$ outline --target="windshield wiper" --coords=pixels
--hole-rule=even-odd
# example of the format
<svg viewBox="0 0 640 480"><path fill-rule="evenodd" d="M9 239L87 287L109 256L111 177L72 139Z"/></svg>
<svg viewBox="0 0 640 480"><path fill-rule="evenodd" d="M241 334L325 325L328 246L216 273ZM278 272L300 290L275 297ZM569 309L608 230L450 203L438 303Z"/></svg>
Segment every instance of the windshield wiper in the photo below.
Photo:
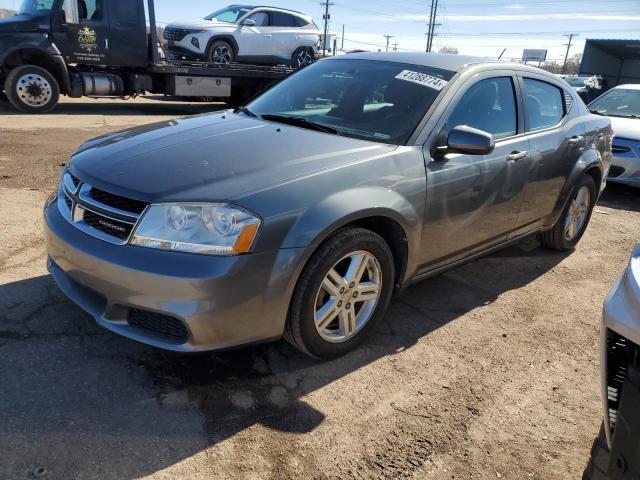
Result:
<svg viewBox="0 0 640 480"><path fill-rule="evenodd" d="M596 110L590 110L589 109L590 113L597 115L604 116L608 116L604 113L600 112Z"/></svg>
<svg viewBox="0 0 640 480"><path fill-rule="evenodd" d="M297 117L274 114L264 114L261 118L265 120L277 122L314 130L326 133L339 134L337 129L321 124L310 121L302 117Z"/></svg>
<svg viewBox="0 0 640 480"><path fill-rule="evenodd" d="M238 107L234 112L235 113L243 113L250 117L255 118L258 116L247 107L245 106L240 106L242 107Z"/></svg>

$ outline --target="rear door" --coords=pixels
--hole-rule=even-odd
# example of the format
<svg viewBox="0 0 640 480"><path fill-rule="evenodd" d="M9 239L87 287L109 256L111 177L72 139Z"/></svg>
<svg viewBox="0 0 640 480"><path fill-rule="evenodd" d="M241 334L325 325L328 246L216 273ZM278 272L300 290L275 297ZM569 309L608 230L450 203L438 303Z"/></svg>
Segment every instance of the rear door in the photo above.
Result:
<svg viewBox="0 0 640 480"><path fill-rule="evenodd" d="M516 79L511 70L500 72L487 72L470 79L459 91L436 128L445 138L448 131L459 125L467 125L493 134L496 144L495 150L488 155L448 154L442 157L433 156L433 145L429 145L431 159L427 161L427 202L424 222L423 241L423 261L426 270L438 267L505 241L516 226L523 191L527 177L529 158L529 141L523 133L522 110L518 100Z"/></svg>
<svg viewBox="0 0 640 480"><path fill-rule="evenodd" d="M94 65L111 65L111 53L109 47L110 40L108 20L104 7L107 0L64 0L60 14L56 15L53 22L53 39L67 63L74 63Z"/></svg>
<svg viewBox="0 0 640 480"><path fill-rule="evenodd" d="M110 32L109 39L109 47L111 58L111 65L138 67L146 66L149 61L149 44L147 34L144 6L142 0L110 0L107 2Z"/></svg>
<svg viewBox="0 0 640 480"><path fill-rule="evenodd" d="M586 130L584 119L581 115L572 115L572 98L561 84L543 75L524 73L518 76L522 88L523 102L525 110L525 130L530 142L531 168L518 219L519 226L524 232L544 223L545 218L552 213L568 177L574 166L584 151Z"/></svg>
<svg viewBox="0 0 640 480"><path fill-rule="evenodd" d="M294 51L297 47L302 45L301 38L301 30L296 19L293 15L283 12L273 11L271 14L271 23L275 49L274 54L279 58L283 60L290 60Z"/></svg>

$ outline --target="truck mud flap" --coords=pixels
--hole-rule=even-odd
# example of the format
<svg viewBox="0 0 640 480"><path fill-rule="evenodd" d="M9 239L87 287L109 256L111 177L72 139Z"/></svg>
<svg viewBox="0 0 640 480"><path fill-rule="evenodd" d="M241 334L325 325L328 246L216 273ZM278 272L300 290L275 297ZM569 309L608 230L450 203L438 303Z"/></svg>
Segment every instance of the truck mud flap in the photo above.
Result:
<svg viewBox="0 0 640 480"><path fill-rule="evenodd" d="M640 368L636 366L631 366L622 390L622 397L615 428L609 467L609 480L640 480Z"/></svg>

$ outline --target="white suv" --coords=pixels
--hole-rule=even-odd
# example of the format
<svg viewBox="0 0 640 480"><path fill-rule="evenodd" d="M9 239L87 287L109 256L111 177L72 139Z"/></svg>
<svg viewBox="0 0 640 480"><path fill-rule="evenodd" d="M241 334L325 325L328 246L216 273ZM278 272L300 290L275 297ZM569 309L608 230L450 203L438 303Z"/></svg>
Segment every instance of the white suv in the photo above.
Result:
<svg viewBox="0 0 640 480"><path fill-rule="evenodd" d="M165 46L170 55L174 57L201 60L219 64L238 62L270 64L286 64L298 67L311 63L315 59L316 51L320 42L321 33L311 17L294 11L270 7L256 7L241 5L233 5L216 12L201 20L175 22L167 25L164 32Z"/></svg>

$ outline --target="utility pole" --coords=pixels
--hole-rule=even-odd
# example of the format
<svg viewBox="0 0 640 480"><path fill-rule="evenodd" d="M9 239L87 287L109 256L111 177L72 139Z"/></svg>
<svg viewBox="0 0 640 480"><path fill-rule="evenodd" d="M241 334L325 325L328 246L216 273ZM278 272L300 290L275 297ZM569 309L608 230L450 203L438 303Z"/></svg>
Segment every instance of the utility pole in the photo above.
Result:
<svg viewBox="0 0 640 480"><path fill-rule="evenodd" d="M323 48L323 57L326 56L326 47L328 35L328 23L330 19L329 11L329 7L335 4L328 0L324 0L320 5L325 7L325 12L323 16L324 20L324 25Z"/></svg>
<svg viewBox="0 0 640 480"><path fill-rule="evenodd" d="M394 52L398 50L398 43L394 43L393 46L393 50Z"/></svg>
<svg viewBox="0 0 640 480"><path fill-rule="evenodd" d="M343 23L342 28L342 33L341 46L341 50L344 51L344 47L345 31L345 26Z"/></svg>
<svg viewBox="0 0 640 480"><path fill-rule="evenodd" d="M569 33L571 34L567 34L563 35L569 38L566 51L563 65L561 73L565 74L568 57L572 42L572 41L574 37L580 35L575 33Z"/></svg>
<svg viewBox="0 0 640 480"><path fill-rule="evenodd" d="M431 52L433 44L433 39L435 35L435 28L440 24L436 24L438 4L438 0L432 0L431 3L430 16L428 29L427 36L427 43L426 52Z"/></svg>
<svg viewBox="0 0 640 480"><path fill-rule="evenodd" d="M389 47L390 39L394 37L391 35L383 35L386 39L386 52L390 51L389 50Z"/></svg>

